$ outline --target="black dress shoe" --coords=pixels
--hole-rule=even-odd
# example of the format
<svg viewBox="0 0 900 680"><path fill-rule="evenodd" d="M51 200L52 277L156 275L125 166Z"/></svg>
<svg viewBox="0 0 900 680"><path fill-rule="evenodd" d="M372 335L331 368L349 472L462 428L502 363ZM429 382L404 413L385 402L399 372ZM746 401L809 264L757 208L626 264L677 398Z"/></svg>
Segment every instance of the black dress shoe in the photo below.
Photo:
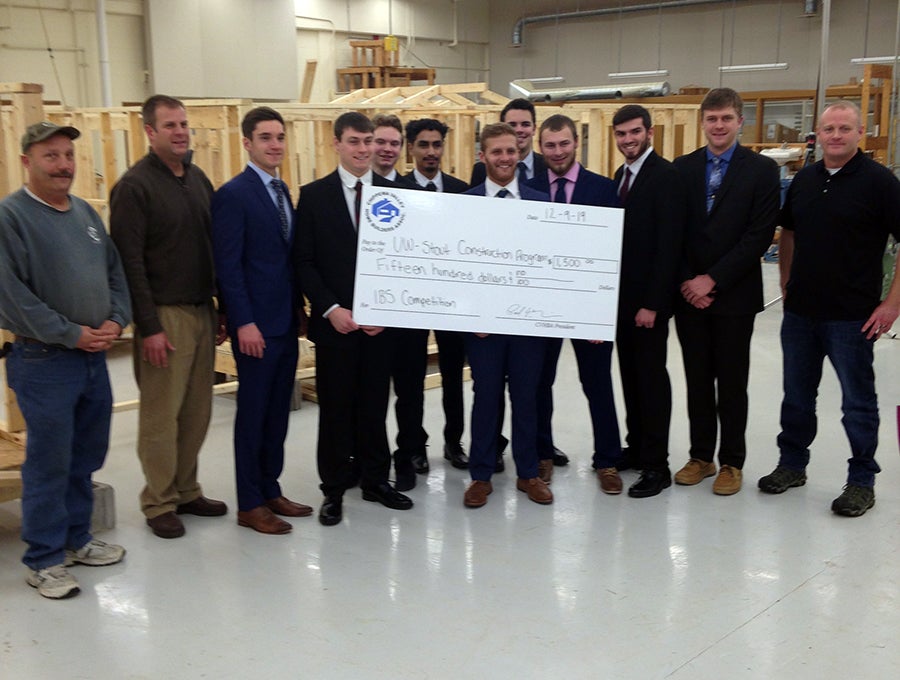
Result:
<svg viewBox="0 0 900 680"><path fill-rule="evenodd" d="M569 464L569 459L567 455L556 447L554 447L553 452L553 465L561 467Z"/></svg>
<svg viewBox="0 0 900 680"><path fill-rule="evenodd" d="M362 497L364 500L377 502L389 508L400 510L407 510L413 507L413 501L403 494L398 492L386 482L373 487L367 487L362 489Z"/></svg>
<svg viewBox="0 0 900 680"><path fill-rule="evenodd" d="M411 456L411 461L416 474L428 474L430 467L427 456L424 452L416 453Z"/></svg>
<svg viewBox="0 0 900 680"><path fill-rule="evenodd" d="M497 446L498 456L502 456L506 449L509 443L509 439L503 435L499 433L497 441Z"/></svg>
<svg viewBox="0 0 900 680"><path fill-rule="evenodd" d="M394 488L398 491L407 491L415 488L417 482L416 477L416 471L411 461L395 461L395 479Z"/></svg>
<svg viewBox="0 0 900 680"><path fill-rule="evenodd" d="M641 465L635 451L627 447L622 450L622 454L615 466L618 471L623 471L631 469L641 470Z"/></svg>
<svg viewBox="0 0 900 680"><path fill-rule="evenodd" d="M326 496L319 511L319 522L323 525L328 526L332 526L341 522L342 518L342 496Z"/></svg>
<svg viewBox="0 0 900 680"><path fill-rule="evenodd" d="M460 443L445 443L443 451L444 458L449 461L454 468L461 469L468 469L469 465L468 458L463 449Z"/></svg>
<svg viewBox="0 0 900 680"><path fill-rule="evenodd" d="M641 474L640 478L628 489L628 496L635 498L644 498L654 496L658 494L663 490L671 486L671 472L667 469L665 470L644 470Z"/></svg>

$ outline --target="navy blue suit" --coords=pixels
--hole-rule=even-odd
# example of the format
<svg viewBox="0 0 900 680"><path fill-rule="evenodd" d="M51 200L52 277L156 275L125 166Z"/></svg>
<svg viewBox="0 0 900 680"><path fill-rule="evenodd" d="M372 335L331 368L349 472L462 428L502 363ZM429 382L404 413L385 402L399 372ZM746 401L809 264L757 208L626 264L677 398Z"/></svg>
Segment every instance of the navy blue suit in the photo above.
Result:
<svg viewBox="0 0 900 680"><path fill-rule="evenodd" d="M235 468L239 511L248 511L282 495L278 479L283 469L284 447L298 355L297 337L296 294L291 256L292 234L285 240L278 211L270 192L253 168L247 167L243 172L221 187L212 198L212 236L220 299L224 307L239 379L234 434ZM241 352L238 345L237 328L255 322L266 342L263 358L254 358ZM292 212L290 197L285 196L285 211Z"/></svg>
<svg viewBox="0 0 900 680"><path fill-rule="evenodd" d="M512 436L512 449L518 477L527 480L538 476L537 434L537 394L546 339L539 337L493 334L482 337L470 332L464 340L474 383L474 399L471 421L471 445L469 455L470 478L477 481L489 481L496 465L498 437L505 385L508 381L511 404ZM521 199L547 202L548 195L520 184ZM463 193L474 195L486 196L484 183Z"/></svg>
<svg viewBox="0 0 900 680"><path fill-rule="evenodd" d="M598 469L613 467L621 456L621 443L613 392L611 373L612 341L597 344L581 339L573 339L572 344L576 357L581 384L589 405L594 439L593 466ZM547 340L542 372L538 392L538 450L540 459L552 459L554 451L551 425L553 409L552 387L555 380L558 360L563 339L553 338ZM619 207L616 185L612 180L580 167L569 203L605 207ZM548 194L551 190L548 171L544 171L529 181L530 187ZM552 188L555 197L556 187Z"/></svg>

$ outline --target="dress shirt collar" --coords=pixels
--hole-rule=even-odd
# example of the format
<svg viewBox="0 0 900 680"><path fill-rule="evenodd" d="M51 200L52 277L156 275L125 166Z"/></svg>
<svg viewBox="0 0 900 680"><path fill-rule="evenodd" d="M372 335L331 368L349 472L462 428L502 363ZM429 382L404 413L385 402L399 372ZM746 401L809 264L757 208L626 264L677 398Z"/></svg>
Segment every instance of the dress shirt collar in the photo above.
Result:
<svg viewBox="0 0 900 680"><path fill-rule="evenodd" d="M439 170L433 179L429 179L416 168L413 168L413 175L416 182L419 186L425 187L430 182L434 183L439 193L444 191L442 179L442 172Z"/></svg>
<svg viewBox="0 0 900 680"><path fill-rule="evenodd" d="M533 178L535 174L534 159L534 154L533 150L529 150L527 156L519 161L525 163L527 171L527 175L529 179Z"/></svg>
<svg viewBox="0 0 900 680"><path fill-rule="evenodd" d="M632 182L639 172L644 163L651 153L653 153L653 147L649 145L642 155L629 164L626 161L626 167L631 171L631 180ZM623 176L624 178L624 171Z"/></svg>
<svg viewBox="0 0 900 680"><path fill-rule="evenodd" d="M369 168L362 176L358 177L345 169L342 165L338 165L338 172L341 182L346 188L355 189L357 181L362 181L362 183L368 185L372 184L372 177L373 171Z"/></svg>
<svg viewBox="0 0 900 680"><path fill-rule="evenodd" d="M248 161L247 167L248 167L255 171L265 186L269 188L271 180L278 178L277 174L274 176L270 174L266 171L261 168L251 161Z"/></svg>
<svg viewBox="0 0 900 680"><path fill-rule="evenodd" d="M574 184L577 180L580 169L580 163L576 161L572 165L564 175L559 175L548 168L548 174L549 182L552 186L555 181L561 177L565 177L569 182Z"/></svg>
<svg viewBox="0 0 900 680"><path fill-rule="evenodd" d="M489 197L495 197L498 192L502 189L506 189L512 197L517 199L521 198L520 192L517 179L514 174L513 178L507 185L502 186L494 182L488 177L485 181L485 195Z"/></svg>
<svg viewBox="0 0 900 680"><path fill-rule="evenodd" d="M724 163L728 164L731 160L737 146L737 142L735 142L730 148L718 156ZM711 152L708 146L706 148L706 157L708 162L711 162L717 156Z"/></svg>

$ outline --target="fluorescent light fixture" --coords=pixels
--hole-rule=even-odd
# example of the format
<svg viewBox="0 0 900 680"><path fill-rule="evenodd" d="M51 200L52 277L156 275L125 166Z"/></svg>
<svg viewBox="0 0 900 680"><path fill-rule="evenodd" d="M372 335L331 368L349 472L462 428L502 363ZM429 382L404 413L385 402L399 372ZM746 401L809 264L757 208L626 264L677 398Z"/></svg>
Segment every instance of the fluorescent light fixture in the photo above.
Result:
<svg viewBox="0 0 900 680"><path fill-rule="evenodd" d="M880 57L867 57L853 58L849 61L853 64L890 64L896 62L899 58L896 56L882 56Z"/></svg>
<svg viewBox="0 0 900 680"><path fill-rule="evenodd" d="M565 81L565 77L561 76L551 76L553 77L548 77L528 78L527 80L532 83L557 83Z"/></svg>
<svg viewBox="0 0 900 680"><path fill-rule="evenodd" d="M777 63L765 63L753 64L733 65L719 66L718 70L723 73L738 72L751 72L777 70L785 70L789 68L789 64L785 62Z"/></svg>
<svg viewBox="0 0 900 680"><path fill-rule="evenodd" d="M608 73L608 77L613 78L636 78L645 77L668 76L670 72L666 69L661 69L657 70L636 71Z"/></svg>

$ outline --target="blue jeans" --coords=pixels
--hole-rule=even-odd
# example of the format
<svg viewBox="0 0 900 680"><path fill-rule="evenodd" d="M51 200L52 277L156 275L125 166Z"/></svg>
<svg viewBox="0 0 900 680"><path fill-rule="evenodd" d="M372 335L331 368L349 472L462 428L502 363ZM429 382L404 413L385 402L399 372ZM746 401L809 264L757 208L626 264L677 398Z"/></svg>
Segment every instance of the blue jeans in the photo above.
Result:
<svg viewBox="0 0 900 680"><path fill-rule="evenodd" d="M16 341L6 363L10 387L14 390L27 427L26 459L22 469L23 488L22 507L22 537L28 546L22 561L29 567L36 570L63 563L66 549L79 549L92 539L90 527L93 504L92 473L102 466L108 450L112 397L104 353L89 353L30 342Z"/></svg>
<svg viewBox="0 0 900 680"><path fill-rule="evenodd" d="M842 391L842 422L850 444L852 456L849 460L848 484L866 487L874 487L874 476L881 470L874 458L878 440L879 418L873 366L873 340L867 340L861 329L865 321L817 321L786 312L782 323L781 334L784 373L783 380L784 397L781 410L781 432L777 439L780 452L780 465L795 470L804 470L810 459L809 447L815 437L817 429L816 404L817 391L821 378L824 358L828 357L837 375Z"/></svg>

